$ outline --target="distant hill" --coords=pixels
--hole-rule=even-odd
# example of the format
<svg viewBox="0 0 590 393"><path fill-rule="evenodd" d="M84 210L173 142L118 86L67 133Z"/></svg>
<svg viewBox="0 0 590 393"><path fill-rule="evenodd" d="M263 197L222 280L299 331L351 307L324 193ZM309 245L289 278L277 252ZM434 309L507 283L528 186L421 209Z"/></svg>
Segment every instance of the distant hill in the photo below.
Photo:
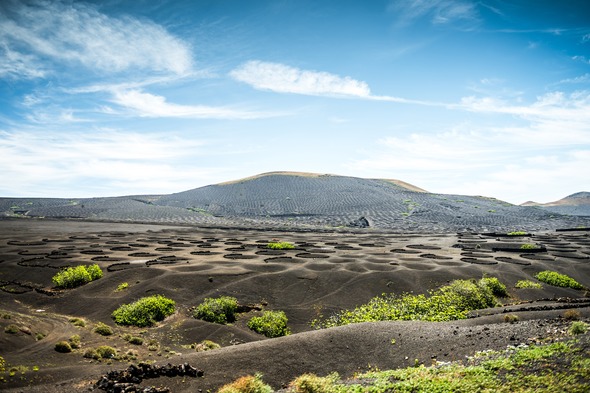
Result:
<svg viewBox="0 0 590 393"><path fill-rule="evenodd" d="M557 201L542 204L530 201L522 204L521 206L536 206L552 212L567 215L590 216L590 192L579 192L570 195Z"/></svg>
<svg viewBox="0 0 590 393"><path fill-rule="evenodd" d="M36 198L0 198L0 216L9 217L63 218L89 220L185 224L204 226L229 226L263 228L331 229L348 227L421 232L538 230L582 226L590 226L590 219L560 216L539 207L517 206L493 198L429 193L420 188L399 180L381 179L368 179L333 175L291 172L271 172L233 181L198 188L168 195L128 196L105 198L66 199Z"/></svg>

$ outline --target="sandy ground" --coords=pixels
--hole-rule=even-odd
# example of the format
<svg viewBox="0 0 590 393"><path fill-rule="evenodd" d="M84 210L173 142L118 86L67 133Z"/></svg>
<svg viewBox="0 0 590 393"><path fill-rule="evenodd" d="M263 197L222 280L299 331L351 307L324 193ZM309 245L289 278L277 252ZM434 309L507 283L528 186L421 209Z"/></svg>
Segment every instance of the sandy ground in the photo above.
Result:
<svg viewBox="0 0 590 393"><path fill-rule="evenodd" d="M515 289L517 280L530 279L541 270L555 270L569 275L585 286L590 286L590 239L588 231L537 233L521 237L486 236L474 233L443 234L429 233L392 234L371 232L288 232L259 230L205 229L154 225L96 223L69 221L1 220L0 226L0 354L10 366L21 366L0 388L9 391L88 391L105 371L125 369L130 361L99 362L82 357L84 350L104 344L116 347L120 354L133 350L137 358L130 362L154 361L158 364L187 362L205 372L202 378L181 377L146 380L143 385L169 386L174 393L212 390L242 375L260 371L274 388L279 389L294 377L308 371L323 375L336 370L345 378L371 367L390 368L439 361L459 360L479 350L494 349L563 336L568 324L561 316L568 309L576 308L585 319L590 317L590 300L584 291L546 286L541 289ZM382 293L425 292L459 278L479 278L484 275L495 276L508 286L511 297L503 300L509 306L482 311L478 317L447 323L399 322L368 323L316 331L309 324L312 319L363 303ZM116 326L109 315L119 306L150 294L162 294L176 300L178 312L154 328L141 329ZM230 295L254 309L239 316L235 324L224 326L193 319L190 310L206 297ZM105 273L103 278L75 290L55 291L50 278L63 267L99 263ZM247 329L246 320L258 313L257 308L286 311L292 335L270 340ZM81 337L82 347L69 354L56 353L53 345L76 334ZM198 353L187 346L205 339L219 343L223 349ZM272 251L265 248L271 240L289 241L297 245L295 250ZM110 325L116 333L105 338L92 331L98 321ZM544 245L546 252L526 254L518 248L525 243ZM145 338L142 346L130 345L121 337L126 333ZM512 325L503 321L506 312L517 314L521 321ZM74 317L86 319L86 327L75 327L69 320ZM14 335L4 331L10 324L20 328ZM130 284L126 290L115 291L122 282ZM157 350L148 350L148 341L157 344Z"/></svg>

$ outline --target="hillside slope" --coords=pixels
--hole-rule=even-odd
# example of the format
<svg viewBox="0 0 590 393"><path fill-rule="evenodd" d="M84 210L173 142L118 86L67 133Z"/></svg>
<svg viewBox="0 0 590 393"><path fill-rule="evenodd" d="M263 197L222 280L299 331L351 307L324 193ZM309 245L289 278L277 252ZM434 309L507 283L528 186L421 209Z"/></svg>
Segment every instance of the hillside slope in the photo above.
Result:
<svg viewBox="0 0 590 393"><path fill-rule="evenodd" d="M300 229L371 228L387 230L440 232L457 231L505 231L524 230L533 231L590 225L589 218L561 216L536 206L516 206L493 198L429 193L415 186L400 181L288 172L273 172L235 181L202 187L168 195L127 196L123 197L72 199L28 198L0 198L0 210L2 216L60 218L107 221L140 222L209 226Z"/></svg>
<svg viewBox="0 0 590 393"><path fill-rule="evenodd" d="M557 201L546 203L526 202L521 205L523 206L534 206L542 208L555 213L567 215L590 216L590 192L579 192L570 195Z"/></svg>

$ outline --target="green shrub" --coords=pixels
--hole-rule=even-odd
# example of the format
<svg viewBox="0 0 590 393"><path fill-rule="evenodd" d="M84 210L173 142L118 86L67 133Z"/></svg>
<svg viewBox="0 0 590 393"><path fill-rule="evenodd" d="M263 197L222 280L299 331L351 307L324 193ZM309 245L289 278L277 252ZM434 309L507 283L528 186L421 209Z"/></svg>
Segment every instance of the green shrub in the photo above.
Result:
<svg viewBox="0 0 590 393"><path fill-rule="evenodd" d="M98 322L95 327L93 331L103 336L109 336L113 334L113 331L111 327L101 322Z"/></svg>
<svg viewBox="0 0 590 393"><path fill-rule="evenodd" d="M9 324L11 325L6 326L4 330L5 332L6 333L11 334L15 334L19 332L20 331L19 327L13 324Z"/></svg>
<svg viewBox="0 0 590 393"><path fill-rule="evenodd" d="M74 288L85 284L102 277L103 273L98 265L96 264L89 266L81 265L79 266L67 268L59 272L51 278L56 287L61 288Z"/></svg>
<svg viewBox="0 0 590 393"><path fill-rule="evenodd" d="M62 353L67 353L72 352L72 348L70 344L66 341L60 341L55 344L55 351Z"/></svg>
<svg viewBox="0 0 590 393"><path fill-rule="evenodd" d="M575 335L582 334L586 333L588 326L585 322L579 321L575 321L574 323L573 321L568 331L571 335Z"/></svg>
<svg viewBox="0 0 590 393"><path fill-rule="evenodd" d="M69 340L69 343L72 349L76 349L80 348L81 344L81 340L80 336L76 334L76 335L71 336Z"/></svg>
<svg viewBox="0 0 590 393"><path fill-rule="evenodd" d="M71 323L75 326L80 327L85 327L86 325L86 323L84 319L78 318L72 318L68 321Z"/></svg>
<svg viewBox="0 0 590 393"><path fill-rule="evenodd" d="M126 290L129 286L130 285L126 282L122 282L124 283L119 284L116 289L115 291L119 292L120 291Z"/></svg>
<svg viewBox="0 0 590 393"><path fill-rule="evenodd" d="M583 289L583 286L569 276L552 271L543 271L538 273L535 277L539 280L550 285L561 287L568 287L574 289Z"/></svg>
<svg viewBox="0 0 590 393"><path fill-rule="evenodd" d="M403 295L387 294L373 298L367 303L352 310L344 310L323 320L319 318L311 322L313 327L323 328L364 322L394 320L411 320L446 321L466 318L469 311L493 307L498 304L492 290L488 284L489 280L456 280L434 291L429 291L427 295L401 294Z"/></svg>
<svg viewBox="0 0 590 393"><path fill-rule="evenodd" d="M222 324L230 323L235 321L235 314L238 309L238 302L236 298L227 296L223 296L216 298L206 298L202 303L197 306L193 315L195 318L204 320L210 322Z"/></svg>
<svg viewBox="0 0 590 393"><path fill-rule="evenodd" d="M100 357L96 351L95 349L91 348L89 349L88 349L84 352L83 357L86 358L98 360L100 359Z"/></svg>
<svg viewBox="0 0 590 393"><path fill-rule="evenodd" d="M286 315L283 311L264 311L261 317L252 317L248 322L247 326L251 329L267 337L271 338L283 336L290 334L290 331L287 326L288 319Z"/></svg>
<svg viewBox="0 0 590 393"><path fill-rule="evenodd" d="M109 346L100 346L95 349L97 355L101 358L105 359L109 359L116 358L117 352L118 351L114 348Z"/></svg>
<svg viewBox="0 0 590 393"><path fill-rule="evenodd" d="M223 386L216 393L271 393L272 389L269 385L265 384L262 380L262 376L259 374L253 375L255 376L250 375L242 377L231 383Z"/></svg>
<svg viewBox="0 0 590 393"><path fill-rule="evenodd" d="M581 316L580 312L576 310L570 309L571 310L566 310L563 314L563 318L567 320L573 321L578 320L582 317Z"/></svg>
<svg viewBox="0 0 590 393"><path fill-rule="evenodd" d="M138 345L142 345L144 340L141 337L133 336L130 334L124 334L122 338L131 344Z"/></svg>
<svg viewBox="0 0 590 393"><path fill-rule="evenodd" d="M99 279L103 277L103 272L100 267L96 264L92 264L94 265L87 266L86 269L89 274L90 274L91 280L92 281Z"/></svg>
<svg viewBox="0 0 590 393"><path fill-rule="evenodd" d="M504 321L512 324L518 322L520 319L518 315L512 314L508 314L504 316Z"/></svg>
<svg viewBox="0 0 590 393"><path fill-rule="evenodd" d="M288 242L271 242L267 244L267 248L272 249L282 250L289 249L294 249L295 247L292 243Z"/></svg>
<svg viewBox="0 0 590 393"><path fill-rule="evenodd" d="M308 373L300 376L293 380L289 385L290 390L296 393L321 393L330 392L339 378L338 373L333 373L325 377L320 377L314 374Z"/></svg>
<svg viewBox="0 0 590 393"><path fill-rule="evenodd" d="M6 363L5 359L1 356L0 357L0 373L2 373L4 372L6 367Z"/></svg>
<svg viewBox="0 0 590 393"><path fill-rule="evenodd" d="M490 288L492 292L495 296L502 297L507 297L508 295L507 289L505 285L499 281L499 279L495 277L485 277L481 279L482 283L483 284Z"/></svg>
<svg viewBox="0 0 590 393"><path fill-rule="evenodd" d="M190 346L196 350L196 352L200 352L212 350L221 348L222 347L218 344L212 341L208 340L204 340L197 344L192 344L194 345Z"/></svg>
<svg viewBox="0 0 590 393"><path fill-rule="evenodd" d="M520 289L530 288L537 289L541 289L542 285L536 282L535 282L528 280L520 280L515 284L515 288Z"/></svg>
<svg viewBox="0 0 590 393"><path fill-rule="evenodd" d="M137 345L142 345L143 343L143 339L141 337L133 336L135 337L131 337L128 341L130 344Z"/></svg>
<svg viewBox="0 0 590 393"><path fill-rule="evenodd" d="M130 325L140 327L153 326L156 322L161 321L175 312L175 302L172 300L161 295L155 295L142 298L131 304L125 304L121 306L111 314L116 323L122 325Z"/></svg>
<svg viewBox="0 0 590 393"><path fill-rule="evenodd" d="M527 235L527 232L521 231L514 231L506 233L508 234L506 235L510 236L522 236Z"/></svg>
<svg viewBox="0 0 590 393"><path fill-rule="evenodd" d="M528 243L524 244L523 243L520 247L521 250L533 250L538 249L540 248L536 245Z"/></svg>

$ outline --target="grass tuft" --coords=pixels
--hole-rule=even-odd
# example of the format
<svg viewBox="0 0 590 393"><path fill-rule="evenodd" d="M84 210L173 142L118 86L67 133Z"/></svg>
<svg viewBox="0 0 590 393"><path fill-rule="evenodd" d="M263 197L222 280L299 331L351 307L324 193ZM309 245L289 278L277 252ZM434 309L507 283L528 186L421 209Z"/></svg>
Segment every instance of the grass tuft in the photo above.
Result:
<svg viewBox="0 0 590 393"><path fill-rule="evenodd" d="M5 333L12 334L17 334L20 330L18 326L13 324L9 324L11 325L6 326L4 330Z"/></svg>
<svg viewBox="0 0 590 393"><path fill-rule="evenodd" d="M221 348L222 347L218 344L210 340L204 340L199 343L191 345L191 348L194 348L196 352L202 352Z"/></svg>
<svg viewBox="0 0 590 393"><path fill-rule="evenodd" d="M56 351L60 353L67 353L72 352L72 348L69 342L65 341L60 341L56 343L54 348L55 350Z"/></svg>
<svg viewBox="0 0 590 393"><path fill-rule="evenodd" d="M111 327L101 322L98 322L95 327L93 331L103 336L109 336L113 334L113 331Z"/></svg>
<svg viewBox="0 0 590 393"><path fill-rule="evenodd" d="M268 385L263 382L261 374L257 374L253 376L251 375L242 377L231 383L223 386L218 390L218 393L272 393L272 388Z"/></svg>
<svg viewBox="0 0 590 393"><path fill-rule="evenodd" d="M573 321L568 331L571 335L575 335L582 334L586 333L588 329L588 325L584 322L580 321L575 321L574 323Z"/></svg>
<svg viewBox="0 0 590 393"><path fill-rule="evenodd" d="M519 321L520 319L521 318L517 315L513 314L508 314L504 316L504 320L505 322L513 324Z"/></svg>
<svg viewBox="0 0 590 393"><path fill-rule="evenodd" d="M567 320L574 321L579 320L581 317L581 315L579 311L572 309L568 310L566 310L563 314L563 318Z"/></svg>
<svg viewBox="0 0 590 393"><path fill-rule="evenodd" d="M320 377L311 373L305 374L298 377L289 384L290 390L296 393L323 393L332 391L340 376L336 373L333 373L325 377Z"/></svg>

